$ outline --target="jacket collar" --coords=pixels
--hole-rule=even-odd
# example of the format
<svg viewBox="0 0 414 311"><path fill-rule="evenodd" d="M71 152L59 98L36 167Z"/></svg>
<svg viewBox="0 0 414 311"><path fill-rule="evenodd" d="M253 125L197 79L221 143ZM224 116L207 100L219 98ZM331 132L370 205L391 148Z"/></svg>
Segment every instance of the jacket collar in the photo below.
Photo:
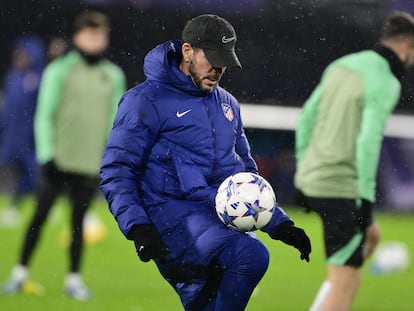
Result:
<svg viewBox="0 0 414 311"><path fill-rule="evenodd" d="M374 48L375 53L376 52L387 60L394 75L394 76L400 80L404 77L405 73L405 69L403 63L393 51L387 47L381 44L377 44Z"/></svg>

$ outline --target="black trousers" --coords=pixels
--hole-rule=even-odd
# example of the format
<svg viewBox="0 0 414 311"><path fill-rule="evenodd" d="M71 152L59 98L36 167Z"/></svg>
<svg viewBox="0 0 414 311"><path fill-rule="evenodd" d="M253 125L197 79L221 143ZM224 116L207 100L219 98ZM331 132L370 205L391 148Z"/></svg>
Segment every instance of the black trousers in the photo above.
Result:
<svg viewBox="0 0 414 311"><path fill-rule="evenodd" d="M40 184L37 193L37 202L36 209L26 233L24 244L21 253L20 264L27 266L39 241L41 230L54 203L58 196L64 193L67 193L72 209L72 237L70 247L70 272L79 272L83 243L83 219L97 188L99 178L82 175L67 173L60 170L51 162L42 167L42 174Z"/></svg>

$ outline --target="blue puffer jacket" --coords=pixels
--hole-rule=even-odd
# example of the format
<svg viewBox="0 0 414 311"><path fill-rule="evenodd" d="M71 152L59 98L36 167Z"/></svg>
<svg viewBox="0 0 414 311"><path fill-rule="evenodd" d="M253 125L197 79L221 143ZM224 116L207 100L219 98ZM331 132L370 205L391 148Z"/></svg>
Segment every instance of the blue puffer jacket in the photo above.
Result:
<svg viewBox="0 0 414 311"><path fill-rule="evenodd" d="M218 185L229 175L243 171L257 172L257 167L250 153L250 148L243 129L240 114L239 105L235 98L221 87L217 87L212 93L205 93L195 86L190 78L182 73L178 67L181 57L181 41L169 41L153 49L145 58L144 67L147 80L126 93L121 100L112 131L103 157L101 169L101 189L107 199L111 211L117 220L121 230L126 236L134 224L151 223L145 210L172 199L196 201L212 206Z"/></svg>
<svg viewBox="0 0 414 311"><path fill-rule="evenodd" d="M0 152L0 161L5 162L13 161L17 157L23 160L30 161L30 166L35 165L35 153L33 129L33 121L35 112L38 89L42 73L45 63L45 49L43 41L35 36L23 36L17 40L13 47L13 51L22 51L26 52L30 59L30 63L29 67L23 70L12 65L6 73L4 87L4 106L0 116L0 128L2 132Z"/></svg>

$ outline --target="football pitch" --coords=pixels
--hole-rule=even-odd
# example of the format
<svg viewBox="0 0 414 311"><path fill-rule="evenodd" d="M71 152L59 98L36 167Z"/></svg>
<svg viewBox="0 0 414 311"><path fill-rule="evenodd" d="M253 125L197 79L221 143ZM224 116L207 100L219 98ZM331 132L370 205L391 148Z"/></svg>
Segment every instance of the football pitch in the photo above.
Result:
<svg viewBox="0 0 414 311"><path fill-rule="evenodd" d="M0 311L46 310L148 311L167 310L171 311L182 310L178 297L170 286L162 279L153 263L143 263L138 260L133 245L122 236L104 201L97 198L91 209L103 224L90 227L96 228L90 232L83 260L83 276L93 295L92 300L85 302L74 301L64 296L62 292L64 279L68 265L67 247L70 210L65 199L60 199L55 206L42 233L42 238L31 263L30 279L34 285L34 290L28 286L27 293L8 296L0 296ZM287 212L295 221L297 225L304 228L310 236L313 248L310 264L300 261L298 252L293 248L268 238L266 234L258 233L259 237L269 248L271 257L269 269L252 296L246 310L253 311L268 311L272 310L301 311L308 309L325 275L324 254L320 221L314 214L307 214L298 209L288 207ZM414 310L414 299L412 293L414 286L414 263L405 272L385 275L374 275L370 273L369 262L363 270L361 287L352 310L357 311L405 311ZM22 207L22 222L16 228L0 228L0 284L9 277L10 270L17 259L26 226L33 209L33 203L29 198ZM382 241L394 240L406 243L414 256L414 215L385 213L377 213L377 218L382 230ZM7 197L0 196L0 210L7 206ZM44 289L36 294L31 292L39 288L39 284Z"/></svg>

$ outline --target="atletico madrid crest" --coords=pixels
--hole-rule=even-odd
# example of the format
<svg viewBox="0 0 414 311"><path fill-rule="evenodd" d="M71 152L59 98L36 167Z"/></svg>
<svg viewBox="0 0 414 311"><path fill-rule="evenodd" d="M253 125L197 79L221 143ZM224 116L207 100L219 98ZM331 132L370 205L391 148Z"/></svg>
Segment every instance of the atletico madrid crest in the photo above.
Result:
<svg viewBox="0 0 414 311"><path fill-rule="evenodd" d="M230 105L225 103L222 103L221 106L224 114L226 118L230 121L232 121L234 119L234 115L232 109Z"/></svg>

